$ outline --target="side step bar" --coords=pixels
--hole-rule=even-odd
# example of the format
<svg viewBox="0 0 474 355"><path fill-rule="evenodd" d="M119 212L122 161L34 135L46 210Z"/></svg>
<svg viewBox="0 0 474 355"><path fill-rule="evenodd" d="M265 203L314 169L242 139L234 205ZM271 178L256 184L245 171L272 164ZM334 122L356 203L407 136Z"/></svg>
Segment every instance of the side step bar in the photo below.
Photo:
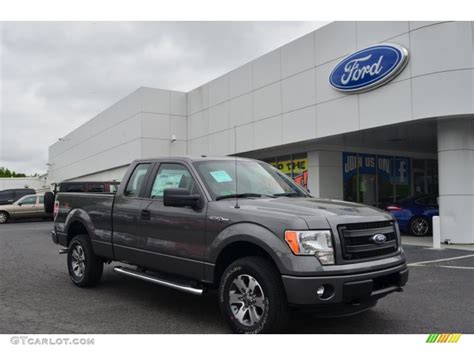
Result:
<svg viewBox="0 0 474 355"><path fill-rule="evenodd" d="M196 288L175 283L167 280L161 279L139 271L126 268L119 266L112 268L115 272L146 281L171 288L190 293L196 295L202 295L204 290L202 289Z"/></svg>

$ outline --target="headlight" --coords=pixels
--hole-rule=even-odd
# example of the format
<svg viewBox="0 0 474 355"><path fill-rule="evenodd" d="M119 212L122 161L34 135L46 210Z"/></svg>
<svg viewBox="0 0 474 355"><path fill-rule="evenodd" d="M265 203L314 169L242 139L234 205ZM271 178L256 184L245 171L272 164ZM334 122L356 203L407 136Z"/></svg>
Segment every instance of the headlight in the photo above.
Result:
<svg viewBox="0 0 474 355"><path fill-rule="evenodd" d="M285 231L285 240L288 244L290 248L295 255L313 255L317 257L321 263L325 265L334 264L334 252L332 244L331 234L331 230L316 230L314 231Z"/></svg>

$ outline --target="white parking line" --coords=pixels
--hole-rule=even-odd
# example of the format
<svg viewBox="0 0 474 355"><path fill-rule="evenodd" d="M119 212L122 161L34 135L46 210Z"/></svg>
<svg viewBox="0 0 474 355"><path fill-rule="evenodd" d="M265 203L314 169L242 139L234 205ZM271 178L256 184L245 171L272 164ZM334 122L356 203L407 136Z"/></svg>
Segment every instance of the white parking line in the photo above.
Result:
<svg viewBox="0 0 474 355"><path fill-rule="evenodd" d="M424 266L424 264L435 263L445 261L455 260L460 259L472 257L474 257L474 254L469 254L471 255L467 255L449 258L439 259L426 261L411 263L407 265L410 266Z"/></svg>
<svg viewBox="0 0 474 355"><path fill-rule="evenodd" d="M457 269L461 269L474 270L474 267L458 266L438 266L444 268Z"/></svg>

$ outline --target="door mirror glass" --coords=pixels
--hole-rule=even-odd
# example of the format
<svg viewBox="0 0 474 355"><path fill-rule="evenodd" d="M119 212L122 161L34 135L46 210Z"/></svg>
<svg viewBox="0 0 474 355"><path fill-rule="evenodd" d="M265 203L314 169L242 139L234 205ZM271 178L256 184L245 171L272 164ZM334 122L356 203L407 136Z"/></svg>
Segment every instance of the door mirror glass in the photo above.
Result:
<svg viewBox="0 0 474 355"><path fill-rule="evenodd" d="M166 188L163 192L163 202L164 206L177 207L187 207L200 208L201 204L200 194L191 194L189 190L185 188Z"/></svg>

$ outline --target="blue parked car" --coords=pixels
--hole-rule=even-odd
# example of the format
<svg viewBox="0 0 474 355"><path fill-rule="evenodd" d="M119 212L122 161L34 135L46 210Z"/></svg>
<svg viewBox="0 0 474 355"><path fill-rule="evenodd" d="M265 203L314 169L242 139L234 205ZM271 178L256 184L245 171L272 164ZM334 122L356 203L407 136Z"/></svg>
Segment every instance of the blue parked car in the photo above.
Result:
<svg viewBox="0 0 474 355"><path fill-rule="evenodd" d="M386 208L396 219L399 225L401 231L417 236L426 236L432 234L432 217L439 215L438 197L435 195L418 195L403 199L394 204L389 204Z"/></svg>

